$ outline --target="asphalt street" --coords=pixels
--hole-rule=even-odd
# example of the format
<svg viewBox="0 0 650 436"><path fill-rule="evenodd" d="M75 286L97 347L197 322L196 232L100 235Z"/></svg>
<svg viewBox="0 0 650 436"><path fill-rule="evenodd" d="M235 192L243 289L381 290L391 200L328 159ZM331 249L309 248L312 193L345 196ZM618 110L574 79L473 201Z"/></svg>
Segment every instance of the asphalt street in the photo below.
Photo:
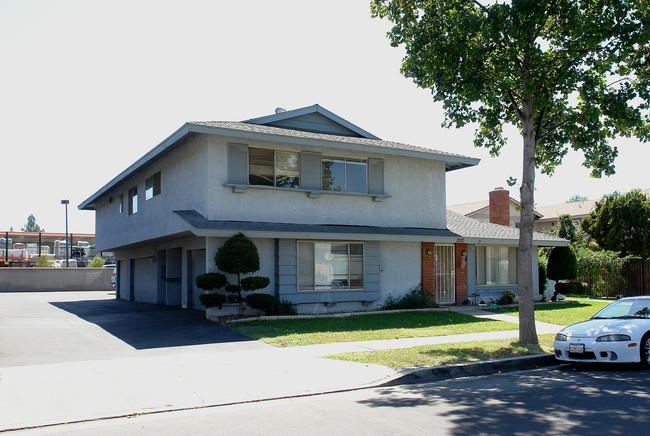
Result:
<svg viewBox="0 0 650 436"><path fill-rule="evenodd" d="M71 435L269 435L303 434L316 435L503 435L645 435L650 427L650 394L650 371L644 371L635 366L564 366L447 380L431 383L365 389L357 391L176 412L171 412L60 426L17 432L26 435L62 434Z"/></svg>

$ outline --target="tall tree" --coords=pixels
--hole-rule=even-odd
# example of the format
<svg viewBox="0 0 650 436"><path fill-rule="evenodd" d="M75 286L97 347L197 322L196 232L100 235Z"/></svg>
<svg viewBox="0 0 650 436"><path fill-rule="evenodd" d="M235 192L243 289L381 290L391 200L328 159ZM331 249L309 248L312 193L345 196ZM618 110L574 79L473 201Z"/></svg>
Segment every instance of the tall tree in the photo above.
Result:
<svg viewBox="0 0 650 436"><path fill-rule="evenodd" d="M36 223L36 220L33 214L30 214L27 218L27 222L24 227L20 228L22 232L43 232L46 230L42 228Z"/></svg>
<svg viewBox="0 0 650 436"><path fill-rule="evenodd" d="M650 258L650 200L638 190L634 190L626 194L614 194L606 196L603 201L596 203L594 208L581 223L581 228L593 238L602 249L619 252L623 256L633 255L645 258Z"/></svg>
<svg viewBox="0 0 650 436"><path fill-rule="evenodd" d="M538 343L534 318L532 251L535 168L551 175L570 148L584 152L584 165L591 168L593 177L613 174L617 149L609 145L608 139L618 136L636 136L647 142L649 131L648 105L650 94L649 57L650 53L649 0L514 0L502 2L470 0L374 0L371 4L372 15L389 20L394 24L388 35L392 46L405 46L406 52L400 71L422 88L431 89L434 100L443 102L446 126L461 127L469 123L478 123L474 141L475 146L486 147L496 157L506 142L503 132L503 124L512 124L520 129L523 145L523 164L520 189L521 217L518 264L520 343Z"/></svg>

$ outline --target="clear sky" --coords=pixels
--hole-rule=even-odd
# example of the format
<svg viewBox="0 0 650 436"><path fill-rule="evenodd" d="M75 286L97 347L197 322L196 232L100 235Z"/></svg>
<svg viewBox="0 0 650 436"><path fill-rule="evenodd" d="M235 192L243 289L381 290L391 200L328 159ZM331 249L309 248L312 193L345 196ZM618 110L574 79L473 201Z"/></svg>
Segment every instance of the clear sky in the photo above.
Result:
<svg viewBox="0 0 650 436"><path fill-rule="evenodd" d="M187 121L202 120L236 121L272 114L275 108L295 109L317 103L381 138L481 158L479 167L447 173L447 203L456 204L485 199L492 188L504 185L509 176L521 178L521 138L515 129L509 129L509 143L500 158L490 158L486 150L472 147L474 128L442 129L442 104L434 103L428 90L420 89L398 73L404 50L391 47L385 35L391 26L385 21L370 18L369 0L307 1L303 0L215 1L120 0L104 1L72 0L1 0L0 7L0 125L2 197L0 230L19 230L33 212L39 225L52 233L65 231L65 212L60 200L69 199L70 232L94 233L94 212L77 210L78 205ZM552 178L537 175L536 204L543 205L562 203L577 194L594 199L616 190L624 192L634 188L650 188L647 170L648 146L633 140L618 140L617 175L599 180L590 178L579 155L571 153ZM518 198L518 187L511 188L511 196Z"/></svg>

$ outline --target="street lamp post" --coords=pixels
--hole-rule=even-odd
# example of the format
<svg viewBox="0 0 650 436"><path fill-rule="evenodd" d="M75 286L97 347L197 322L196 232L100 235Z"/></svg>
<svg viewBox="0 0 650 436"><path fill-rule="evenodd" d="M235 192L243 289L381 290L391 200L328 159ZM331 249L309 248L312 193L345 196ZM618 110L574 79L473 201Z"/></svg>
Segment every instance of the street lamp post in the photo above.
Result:
<svg viewBox="0 0 650 436"><path fill-rule="evenodd" d="M66 267L69 267L69 257L68 232L68 208L69 200L61 200L61 204L65 204L65 212L66 216L65 225L66 236L65 237L66 245L65 249L66 253Z"/></svg>

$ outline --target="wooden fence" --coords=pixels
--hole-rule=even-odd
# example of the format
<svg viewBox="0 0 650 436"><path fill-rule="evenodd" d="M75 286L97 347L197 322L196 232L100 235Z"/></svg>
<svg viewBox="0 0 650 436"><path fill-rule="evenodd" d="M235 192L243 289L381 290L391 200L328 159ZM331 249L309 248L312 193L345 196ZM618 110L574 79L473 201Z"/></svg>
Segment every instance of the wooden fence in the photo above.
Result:
<svg viewBox="0 0 650 436"><path fill-rule="evenodd" d="M596 278L599 282L597 287L591 277L581 277L577 280L588 284L590 294L605 297L650 295L650 260L636 259L625 262L621 276L611 274L604 271ZM595 290L600 288L600 292Z"/></svg>

